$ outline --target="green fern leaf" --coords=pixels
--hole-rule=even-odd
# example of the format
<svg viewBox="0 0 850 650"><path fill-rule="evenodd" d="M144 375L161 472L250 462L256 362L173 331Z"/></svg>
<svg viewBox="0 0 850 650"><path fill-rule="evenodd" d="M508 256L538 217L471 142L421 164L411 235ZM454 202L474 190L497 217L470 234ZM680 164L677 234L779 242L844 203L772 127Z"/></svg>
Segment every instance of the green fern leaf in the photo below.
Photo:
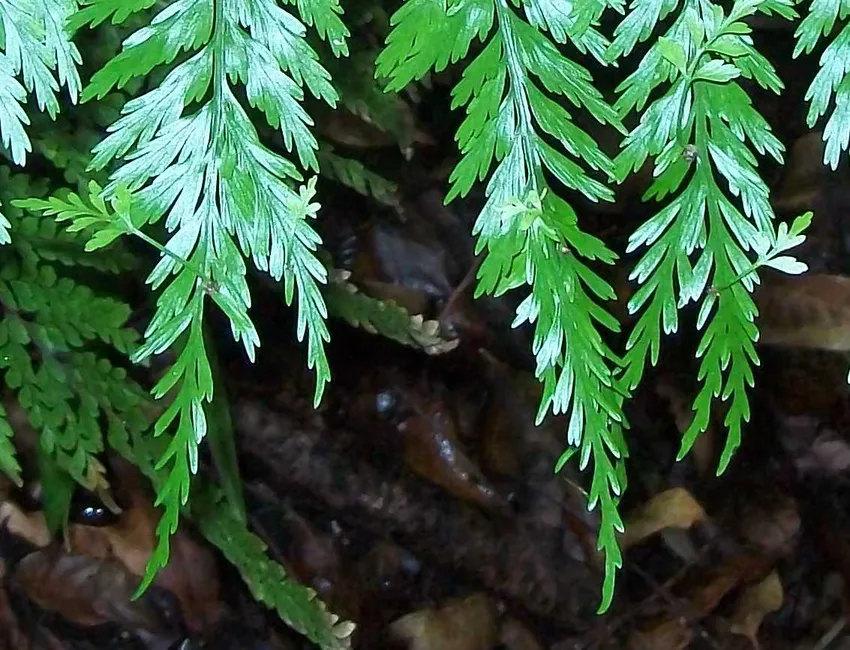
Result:
<svg viewBox="0 0 850 650"><path fill-rule="evenodd" d="M616 163L619 180L654 158L654 180L645 197L672 200L632 234L627 251L647 248L630 276L641 285L629 303L629 312L640 315L628 339L622 380L629 389L638 385L647 363L657 363L662 331L667 335L678 330L678 310L692 302L702 302L697 326L705 331L697 351L702 386L694 403L694 419L682 438L681 458L708 425L714 398L729 402L725 420L728 433L718 472L723 472L740 443L742 426L751 417L747 391L753 384L753 366L758 364L756 309L751 293L758 278L756 268L802 240L782 239L776 228L767 186L758 174L755 152L782 161L783 148L736 79L749 78L778 93L782 87L771 66L755 49L745 20L759 10L791 10L790 4L740 0L726 14L720 6L704 0L685 1L666 35L651 46L637 70L621 85L617 107L623 116L643 105L665 83L667 91L643 110L639 125L628 135ZM637 43L647 39L658 21L678 9L677 3L655 0L636 0L616 33L611 56L630 52ZM738 201L729 201L726 192Z"/></svg>
<svg viewBox="0 0 850 650"><path fill-rule="evenodd" d="M354 625L327 611L314 590L297 584L290 579L281 565L270 560L266 554L266 545L227 509L217 505L216 500L207 496L196 509L200 529L205 537L220 549L224 555L239 571L255 598L276 611L285 623L311 640L324 650L342 650L351 647L351 635L354 629Z"/></svg>
<svg viewBox="0 0 850 650"><path fill-rule="evenodd" d="M824 50L819 60L820 68L807 91L806 98L810 103L807 121L809 127L814 126L821 117L825 115L834 100L834 108L826 123L823 136L825 142L824 163L836 170L842 152L846 152L850 141L850 78L845 63L850 55L850 25L845 25ZM837 19L844 20L850 12L850 4L845 0L812 0L808 13L796 30L797 43L794 52L794 57L811 52L823 38L832 34Z"/></svg>
<svg viewBox="0 0 850 650"><path fill-rule="evenodd" d="M162 65L174 64L158 86L127 103L105 139L95 147L91 168L97 171L122 158L103 194L113 205L107 220L87 221L84 215L73 217L76 227L101 226L88 246L97 248L124 234L132 234L159 248L163 257L147 279L155 290L161 289L156 314L145 332L145 341L132 358L140 362L179 343L182 347L175 366L152 391L159 398L170 395L171 401L155 427L155 435L171 434L159 467L170 467L157 499L165 511L158 528L159 545L152 557L142 588L168 559L168 535L176 529L180 509L188 499L191 476L197 471L198 449L206 431L205 405L212 399L213 384L202 336L206 297L210 297L231 321L233 335L252 361L260 339L248 314L250 300L243 255L283 284L284 299L290 305L298 292L297 338L307 338L308 366L316 371L316 403L331 375L323 347L329 337L325 320L327 312L319 286L326 281L326 271L315 255L320 239L309 223L320 207L313 202L315 178L295 190L290 184L303 178L294 163L262 146L256 129L237 97L235 84L242 83L249 106L259 110L304 168L318 169L317 143L311 132L312 120L301 105L305 91L333 106L338 99L329 76L307 42L305 25L271 0L176 0L123 42L122 51L93 76L82 98L99 98ZM300 13L340 53L345 52L339 4L328 0L297 2ZM120 17L143 7L144 3L94 0L74 24ZM163 220L171 238L164 248L144 233L145 226Z"/></svg>
<svg viewBox="0 0 850 650"><path fill-rule="evenodd" d="M6 407L0 402L0 470L4 473L19 487L23 485L21 473L22 469L16 457L16 453L13 441L14 432L8 421Z"/></svg>
<svg viewBox="0 0 850 650"><path fill-rule="evenodd" d="M330 315L343 319L351 326L361 328L372 334L377 334L407 346L419 348L432 355L443 354L456 348L459 343L458 339L445 338L441 335L439 321L425 321L421 315L412 315L405 309L392 301L384 301L362 294L356 286L348 281L350 272L337 270L332 272L332 276L325 293Z"/></svg>
<svg viewBox="0 0 850 650"><path fill-rule="evenodd" d="M523 3L525 19L504 0L460 0L444 4L426 0L410 0L392 17L393 29L377 62L377 74L389 78L389 89L399 89L433 69L438 71L466 56L475 38L486 44L464 71L463 78L453 91L453 107L466 106L467 115L456 136L462 156L450 179L452 185L447 200L468 194L472 186L492 173L486 189L487 201L475 225L478 251L487 250L479 275L478 293L501 293L524 286L531 290L518 309L515 325L533 324L537 374L544 388L538 419L548 412L569 414L568 445L581 449L581 469L593 462L590 508L601 508L600 548L605 551L606 573L601 610L611 603L615 571L623 561L615 537L623 526L615 505L625 487L615 468L626 453L625 443L617 434L623 396L613 379L618 357L604 344L601 331L618 329L618 323L599 303L614 297L613 289L581 260L613 262L616 257L602 242L581 231L572 208L552 192L546 176L594 201L613 199L611 190L588 174L587 167L612 176L613 165L588 134L575 125L567 111L550 94L589 111L600 121L620 128L618 117L594 87L589 71L565 56L537 27L545 27L557 41L569 41L575 48L602 56L603 39L589 27L605 6L589 2L585 13L568 12L545 2Z"/></svg>
<svg viewBox="0 0 850 650"><path fill-rule="evenodd" d="M370 196L385 205L395 208L399 207L399 198L397 185L369 169L359 161L336 154L330 145L321 145L317 155L321 166L320 173L324 176L340 183L365 196Z"/></svg>
<svg viewBox="0 0 850 650"><path fill-rule="evenodd" d="M81 61L80 55L65 29L64 22L77 8L76 0L34 0L28 3L17 0L0 0L0 23L3 35L3 51L0 55L0 142L6 154L15 164L24 165L27 153L32 152L32 144L25 130L30 121L23 108L29 92L35 96L39 110L47 112L52 119L59 111L57 93L61 85L66 88L72 102L76 103L81 87L77 66ZM9 230L11 225L7 217L0 213L0 245L10 242Z"/></svg>

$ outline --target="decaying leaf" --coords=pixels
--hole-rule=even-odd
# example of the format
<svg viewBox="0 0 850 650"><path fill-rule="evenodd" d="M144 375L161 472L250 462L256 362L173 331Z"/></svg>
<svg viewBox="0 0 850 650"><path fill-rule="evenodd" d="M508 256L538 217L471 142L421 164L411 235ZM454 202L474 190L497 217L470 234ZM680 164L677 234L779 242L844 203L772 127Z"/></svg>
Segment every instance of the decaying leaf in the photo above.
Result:
<svg viewBox="0 0 850 650"><path fill-rule="evenodd" d="M743 507L735 515L738 531L743 539L766 555L774 557L786 555L791 551L801 526L801 517L797 502L792 496L777 492L759 494L753 491L754 496L743 503Z"/></svg>
<svg viewBox="0 0 850 650"><path fill-rule="evenodd" d="M46 611L57 614L70 623L84 629L113 622L121 629L143 636L154 637L165 643L161 647L178 640L181 636L173 621L165 620L159 608L154 605L154 593L149 591L136 601L131 599L140 579L133 575L117 560L102 560L71 553L65 553L55 546L30 554L15 566L13 578L30 600Z"/></svg>
<svg viewBox="0 0 850 650"><path fill-rule="evenodd" d="M640 542L666 528L689 529L693 524L706 520L706 514L702 507L688 491L683 488L672 488L653 497L628 519L626 525L626 530L621 542L623 548L628 548Z"/></svg>
<svg viewBox="0 0 850 650"><path fill-rule="evenodd" d="M495 646L498 640L497 611L493 600L484 594L475 594L464 599L451 601L439 609L425 609L405 615L391 624L389 628L389 634L393 639L406 643L409 650L489 650Z"/></svg>
<svg viewBox="0 0 850 650"><path fill-rule="evenodd" d="M777 211L798 213L810 209L828 181L831 171L822 163L825 145L822 131L812 131L797 139L790 149L782 180L775 192L774 206Z"/></svg>
<svg viewBox="0 0 850 650"><path fill-rule="evenodd" d="M506 507L506 503L460 446L454 421L444 404L439 401L432 401L423 405L422 410L399 423L398 429L403 438L403 455L405 463L411 470L460 498L474 502L487 508L501 510Z"/></svg>
<svg viewBox="0 0 850 650"><path fill-rule="evenodd" d="M749 587L742 592L736 604L734 612L730 619L730 631L745 636L750 640L756 650L760 647L757 637L758 631L766 615L776 611L782 606L784 597L783 587L777 571L773 570L769 575L756 584Z"/></svg>
<svg viewBox="0 0 850 650"><path fill-rule="evenodd" d="M756 300L759 310L760 343L772 345L838 351L850 351L850 277L821 274L808 274L800 276L770 276L756 292Z"/></svg>
<svg viewBox="0 0 850 650"><path fill-rule="evenodd" d="M123 461L115 461L122 477L120 488L127 504L118 521L108 526L70 525L68 532L68 544L71 551L102 560L118 559L132 575L142 577L155 544L155 531L160 515L139 473ZM174 594L180 604L182 613L190 630L198 631L215 622L220 614L218 569L214 557L208 549L197 544L185 530L180 530L170 539L172 561L156 576L154 584Z"/></svg>
<svg viewBox="0 0 850 650"><path fill-rule="evenodd" d="M731 558L714 570L692 576L689 584L678 597L681 606L663 616L654 619L638 628L630 635L628 645L629 650L683 650L689 646L694 636L694 626L714 611L723 599L739 585L762 575L767 565L767 560L754 556L743 555Z"/></svg>

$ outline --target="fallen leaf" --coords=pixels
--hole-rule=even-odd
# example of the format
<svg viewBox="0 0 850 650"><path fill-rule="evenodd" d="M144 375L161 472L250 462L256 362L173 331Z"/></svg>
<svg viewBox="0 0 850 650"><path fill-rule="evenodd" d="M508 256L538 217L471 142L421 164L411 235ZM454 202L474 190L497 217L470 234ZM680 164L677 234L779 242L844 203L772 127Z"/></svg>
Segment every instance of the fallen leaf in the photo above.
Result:
<svg viewBox="0 0 850 650"><path fill-rule="evenodd" d="M621 541L622 548L628 548L640 542L666 528L688 529L696 523L703 521L708 517L702 507L685 488L672 488L653 497L626 521L626 530Z"/></svg>
<svg viewBox="0 0 850 650"><path fill-rule="evenodd" d="M495 605L491 598L483 594L475 594L462 600L452 600L439 609L424 609L406 615L398 619L389 626L389 634L393 639L406 643L409 650L489 650L495 646L498 640L497 613Z"/></svg>
<svg viewBox="0 0 850 650"><path fill-rule="evenodd" d="M693 624L698 623L714 611L725 597L740 584L748 581L763 573L767 565L767 560L757 556L742 555L733 557L715 569L692 575L683 592L676 595L681 607L638 628L630 635L628 645L629 650L682 650L689 646L694 636Z"/></svg>
<svg viewBox="0 0 850 650"><path fill-rule="evenodd" d="M806 134L796 140L790 148L782 179L775 192L774 208L779 211L797 213L810 209L824 186L829 182L830 170L823 163L824 148L823 133L818 130Z"/></svg>
<svg viewBox="0 0 850 650"><path fill-rule="evenodd" d="M122 479L117 489L125 502L124 511L114 524L105 526L76 523L69 526L68 542L70 551L103 560L117 559L135 576L142 577L155 544L155 529L161 515L153 506L153 499L140 472L121 459L115 459L116 473ZM170 563L157 574L154 584L172 593L180 603L182 613L190 630L196 633L214 623L220 615L218 567L211 552L194 541L186 531L181 529L170 538Z"/></svg>
<svg viewBox="0 0 850 650"><path fill-rule="evenodd" d="M801 526L801 517L796 500L789 495L776 491L759 493L758 497L746 501L741 509L734 516L741 537L763 553L774 557L786 555L793 549L793 545Z"/></svg>
<svg viewBox="0 0 850 650"><path fill-rule="evenodd" d="M784 597L783 588L777 571L773 570L766 578L744 590L737 601L734 612L730 619L730 629L733 633L745 636L752 642L754 648L758 650L760 646L757 637L758 631L766 615L776 611L782 607Z"/></svg>
<svg viewBox="0 0 850 650"><path fill-rule="evenodd" d="M507 506L506 502L495 490L480 470L460 447L454 422L445 406L437 400L425 405L423 410L399 423L398 430L403 440L403 456L406 466L424 478L442 487L459 498L473 502L490 509L505 510Z"/></svg>
<svg viewBox="0 0 850 650"><path fill-rule="evenodd" d="M17 564L12 577L29 599L43 610L57 614L70 623L84 629L111 623L126 631L145 637L158 639L161 643L157 647L166 647L181 636L174 622L169 620L154 602L155 592L149 590L137 600L131 600L139 581L118 560L101 560L77 554L62 552L55 546L28 555Z"/></svg>
<svg viewBox="0 0 850 650"><path fill-rule="evenodd" d="M850 278L842 276L821 274L809 274L796 277L780 276L771 274L754 294L759 311L760 344L838 351L850 351Z"/></svg>

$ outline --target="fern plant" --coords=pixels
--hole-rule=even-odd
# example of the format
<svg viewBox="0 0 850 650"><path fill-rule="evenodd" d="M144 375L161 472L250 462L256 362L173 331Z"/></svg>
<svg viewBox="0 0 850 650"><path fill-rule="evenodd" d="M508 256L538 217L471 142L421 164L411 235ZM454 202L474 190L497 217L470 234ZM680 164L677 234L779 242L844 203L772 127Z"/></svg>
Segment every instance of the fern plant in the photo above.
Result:
<svg viewBox="0 0 850 650"><path fill-rule="evenodd" d="M339 0L127 0L0 0L0 135L9 163L23 165L32 149L58 166L75 191L54 194L12 176L0 191L7 215L0 217L0 241L7 245L0 273L0 346L4 380L41 434L45 475L65 476L94 490L108 489L97 456L104 444L97 418L107 416L109 444L144 467L157 489L163 514L142 590L168 560L168 539L187 512L238 567L258 597L325 648L344 644L350 629L315 608L314 595L288 584L281 569L266 566L262 547L240 521L188 503L201 446L210 431L215 379L204 327L205 311L214 304L230 320L233 337L252 361L261 342L251 318L246 261L281 285L281 297L297 311L297 339L306 342L307 365L315 372L317 405L332 374L324 350L329 310L351 324L433 353L451 350L434 323L358 293L323 263L315 229L317 172L391 207L399 203L396 185L318 139L307 105L342 106L391 135L408 154L412 137L396 94L453 65L462 65L463 75L452 91L452 108L465 110L456 137L459 153L445 200L464 198L481 182L487 196L473 230L482 259L475 295L524 292L513 326L530 325L542 394L537 422L551 413L568 415L567 448L555 470L577 455L580 468L589 470L588 508L601 510L599 545L606 559L600 612L610 606L621 556L616 535L624 528L617 506L626 487L626 402L659 354L662 336L678 330L680 310L697 303L701 387L679 456L684 455L707 425L713 401L725 401L728 436L718 470L727 467L747 421L758 335L753 289L763 265L794 274L806 269L788 252L801 242L812 215L778 224L758 165L760 156L782 161L783 147L748 96L754 84L779 94L783 83L753 42L749 22L757 13L798 20L793 0L660 0L553 2L542 0L406 0L391 17L385 44L375 58L374 43L353 44ZM616 297L598 267L625 263L580 221L573 200L611 201L617 185L648 163L654 176L644 199L660 203L656 212L633 232L626 253L643 250L630 276L639 287L628 307L635 319L622 351L615 344L621 325L604 304ZM161 257L146 279L157 298L157 310L138 345L126 325L127 305L87 289L71 272L83 265L103 273L129 273L134 262L120 243L127 235L147 243ZM827 113L825 162L835 168L850 139L847 26L825 50L808 95L810 126ZM171 350L177 360L151 392L164 408L150 431L140 413L141 391L98 353L105 345L139 362ZM815 0L798 29L795 56L812 51L850 11L844 0ZM60 86L85 118L72 125L43 126L30 141L27 96L51 121L58 114ZM623 136L621 152L611 159L574 117L577 110ZM629 67L610 105L588 71L591 64ZM87 57L96 69L84 89L77 71L89 30L121 51ZM0 468L19 480L10 426L0 418ZM609 40L599 27L608 8L622 15ZM638 63L632 54L641 43L646 51Z"/></svg>

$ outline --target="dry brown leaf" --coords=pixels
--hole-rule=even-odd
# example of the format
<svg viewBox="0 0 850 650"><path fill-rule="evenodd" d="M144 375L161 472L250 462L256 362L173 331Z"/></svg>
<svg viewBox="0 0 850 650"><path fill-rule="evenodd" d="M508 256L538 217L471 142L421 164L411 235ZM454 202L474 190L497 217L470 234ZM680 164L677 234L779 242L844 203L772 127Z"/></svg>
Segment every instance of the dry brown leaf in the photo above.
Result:
<svg viewBox="0 0 850 650"><path fill-rule="evenodd" d="M850 351L850 277L821 274L808 274L800 276L769 276L755 294L760 316L758 321L761 343L782 346L838 351Z"/></svg>
<svg viewBox="0 0 850 650"><path fill-rule="evenodd" d="M698 623L714 611L726 595L743 582L751 580L765 571L768 560L755 556L743 555L731 558L722 565L707 573L691 576L690 585L679 597L686 605L683 610L688 617L675 613L657 619L635 631L630 637L628 645L629 650L681 650L688 647L694 635L693 624Z"/></svg>
<svg viewBox="0 0 850 650"><path fill-rule="evenodd" d="M497 611L495 605L491 598L483 594L475 594L462 600L449 601L440 609L424 609L406 615L398 619L389 626L389 633L392 638L407 644L409 650L491 650L498 642Z"/></svg>
<svg viewBox="0 0 850 650"><path fill-rule="evenodd" d="M731 558L715 570L695 582L695 586L687 597L690 602L689 612L697 620L704 618L714 611L724 597L739 585L754 579L770 566L767 558L746 555Z"/></svg>
<svg viewBox="0 0 850 650"><path fill-rule="evenodd" d="M777 571L773 570L767 577L743 591L736 604L734 612L730 619L730 629L733 633L742 635L748 638L756 650L760 647L757 637L758 631L766 615L780 609L783 603L784 596L783 587Z"/></svg>
<svg viewBox="0 0 850 650"><path fill-rule="evenodd" d="M161 514L153 506L153 499L146 489L141 474L124 461L115 461L121 477L121 490L127 504L118 521L114 525L105 526L69 525L68 542L71 551L102 560L117 559L135 576L142 577L155 544L155 529ZM172 593L179 601L182 613L190 630L197 632L216 622L220 614L218 569L212 552L198 544L181 529L171 537L171 562L157 574L154 584Z"/></svg>
<svg viewBox="0 0 850 650"><path fill-rule="evenodd" d="M83 628L112 623L129 632L151 635L172 642L180 637L179 631L170 627L163 619L153 604L151 592L147 592L137 600L131 600L139 581L117 560L100 560L82 555L63 553L55 546L30 554L19 562L14 571L13 578L30 600L46 611L56 613L70 623Z"/></svg>
<svg viewBox="0 0 850 650"><path fill-rule="evenodd" d="M739 534L747 541L766 555L779 556L788 554L792 549L801 525L801 517L796 500L789 495L774 492L760 494L758 499L753 499L745 503L742 510L735 518L738 524Z"/></svg>
<svg viewBox="0 0 850 650"><path fill-rule="evenodd" d="M777 188L774 203L776 211L796 213L811 209L818 195L828 180L830 171L823 163L825 145L822 131L813 131L798 138L790 148L782 180Z"/></svg>
<svg viewBox="0 0 850 650"><path fill-rule="evenodd" d="M411 470L460 498L476 503L486 508L500 510L506 507L505 501L490 484L479 469L460 447L454 422L446 408L438 402L425 405L426 410L406 419L397 426L403 438L403 455L405 463Z"/></svg>
<svg viewBox="0 0 850 650"><path fill-rule="evenodd" d="M666 528L688 529L696 523L703 521L708 517L702 507L688 491L683 488L672 488L653 497L628 519L625 533L621 541L622 548L628 548L636 544Z"/></svg>

